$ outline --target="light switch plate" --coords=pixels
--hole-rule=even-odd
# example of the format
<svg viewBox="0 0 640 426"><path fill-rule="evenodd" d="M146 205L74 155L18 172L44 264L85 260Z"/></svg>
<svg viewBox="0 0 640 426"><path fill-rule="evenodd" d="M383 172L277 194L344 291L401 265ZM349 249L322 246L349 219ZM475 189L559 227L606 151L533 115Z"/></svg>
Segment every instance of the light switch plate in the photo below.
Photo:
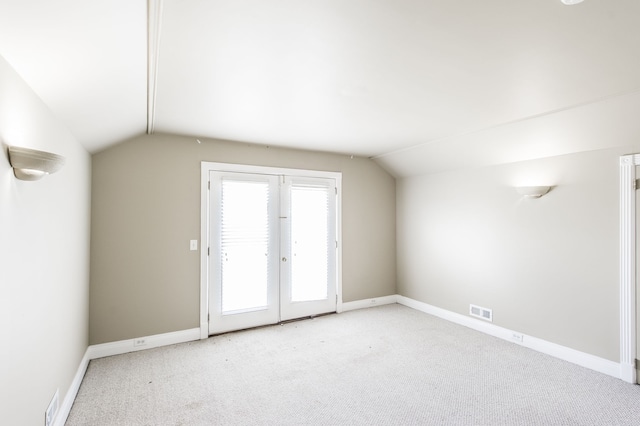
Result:
<svg viewBox="0 0 640 426"><path fill-rule="evenodd" d="M198 241L196 240L190 240L190 249L191 251L195 251L198 250Z"/></svg>

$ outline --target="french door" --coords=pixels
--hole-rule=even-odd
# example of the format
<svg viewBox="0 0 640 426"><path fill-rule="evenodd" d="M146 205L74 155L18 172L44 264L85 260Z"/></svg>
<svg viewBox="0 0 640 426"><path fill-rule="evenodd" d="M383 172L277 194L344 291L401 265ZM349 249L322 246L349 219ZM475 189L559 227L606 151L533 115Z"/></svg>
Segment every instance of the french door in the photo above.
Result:
<svg viewBox="0 0 640 426"><path fill-rule="evenodd" d="M337 194L335 177L313 176L308 172L301 175L287 174L266 168L235 167L227 166L233 170L208 170L208 288L209 334L213 334L280 322L286 320L336 311L337 297Z"/></svg>

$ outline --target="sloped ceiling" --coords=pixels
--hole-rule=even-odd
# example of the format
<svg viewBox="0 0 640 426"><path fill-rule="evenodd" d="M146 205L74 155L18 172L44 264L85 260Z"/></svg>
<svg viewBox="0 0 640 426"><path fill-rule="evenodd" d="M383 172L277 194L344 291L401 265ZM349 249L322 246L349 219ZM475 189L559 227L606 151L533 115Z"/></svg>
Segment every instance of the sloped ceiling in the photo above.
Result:
<svg viewBox="0 0 640 426"><path fill-rule="evenodd" d="M0 5L0 55L4 57L87 149L93 152L145 131L146 125L147 25L146 2L142 0L110 0L106 1L84 0L1 0ZM19 146L19 140L9 142Z"/></svg>
<svg viewBox="0 0 640 426"><path fill-rule="evenodd" d="M307 0L165 0L161 1L127 0L92 1L82 0L4 0L0 5L0 55L4 56L87 148L91 153L148 130L343 153L373 157L399 177L466 166L492 164L640 143L640 0L591 0L569 7L556 0Z"/></svg>

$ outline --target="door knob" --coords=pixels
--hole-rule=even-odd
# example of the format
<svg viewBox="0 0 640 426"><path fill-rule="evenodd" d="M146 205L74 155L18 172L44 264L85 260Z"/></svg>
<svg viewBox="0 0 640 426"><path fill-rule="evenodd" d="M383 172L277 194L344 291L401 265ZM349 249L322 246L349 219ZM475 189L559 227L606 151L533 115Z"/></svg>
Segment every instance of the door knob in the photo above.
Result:
<svg viewBox="0 0 640 426"><path fill-rule="evenodd" d="M285 258L284 256L282 259L283 262L286 262L287 260L286 256Z"/></svg>

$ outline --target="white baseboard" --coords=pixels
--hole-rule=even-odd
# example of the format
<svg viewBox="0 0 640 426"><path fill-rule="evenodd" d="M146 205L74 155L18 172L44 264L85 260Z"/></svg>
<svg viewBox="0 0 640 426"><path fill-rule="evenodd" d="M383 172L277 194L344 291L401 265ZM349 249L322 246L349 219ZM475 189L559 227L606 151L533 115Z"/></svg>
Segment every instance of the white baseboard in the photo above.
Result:
<svg viewBox="0 0 640 426"><path fill-rule="evenodd" d="M89 354L89 359L94 359L148 349L196 340L200 340L200 327L186 330L141 337L133 339L125 340L94 345L89 346L88 350ZM144 344L136 346L135 341L144 340Z"/></svg>
<svg viewBox="0 0 640 426"><path fill-rule="evenodd" d="M54 421L54 426L64 426L76 397L89 364L89 352L87 348L71 384L68 390L57 414Z"/></svg>
<svg viewBox="0 0 640 426"><path fill-rule="evenodd" d="M375 298L367 299L355 301L342 303L342 307L341 312L343 312L371 307L397 303L397 295L392 295Z"/></svg>
<svg viewBox="0 0 640 426"><path fill-rule="evenodd" d="M65 396L64 400L54 422L54 426L63 426L69 415L90 361L94 359L164 346L192 341L196 340L200 340L200 327L186 330L161 334L126 340L94 345L88 347L75 375L71 385ZM145 341L144 345L134 346L134 342L142 339Z"/></svg>
<svg viewBox="0 0 640 426"><path fill-rule="evenodd" d="M617 378L624 379L621 375L621 368L620 364L612 361L531 336L526 335L483 321L440 308L402 296L397 295L397 303L404 305L449 321L528 348L581 366ZM522 336L522 343L513 339L514 334Z"/></svg>

